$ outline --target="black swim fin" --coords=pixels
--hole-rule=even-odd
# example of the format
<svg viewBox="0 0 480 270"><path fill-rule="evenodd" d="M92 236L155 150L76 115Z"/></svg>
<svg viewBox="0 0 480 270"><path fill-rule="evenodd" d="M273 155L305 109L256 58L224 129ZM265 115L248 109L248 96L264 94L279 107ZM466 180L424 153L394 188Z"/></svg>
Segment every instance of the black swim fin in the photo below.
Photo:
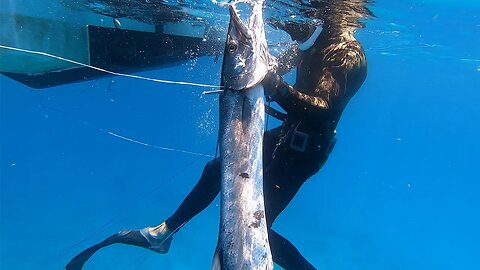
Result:
<svg viewBox="0 0 480 270"><path fill-rule="evenodd" d="M102 242L86 249L76 256L65 266L65 270L81 270L89 258L100 249L109 245L105 245L104 242Z"/></svg>
<svg viewBox="0 0 480 270"><path fill-rule="evenodd" d="M88 248L80 253L76 256L65 266L65 270L81 270L90 257L94 255L97 251L104 247L114 244L118 243L132 245L141 247L149 249L150 243L141 235L140 231L136 230L130 231L123 231L113 235L101 242Z"/></svg>

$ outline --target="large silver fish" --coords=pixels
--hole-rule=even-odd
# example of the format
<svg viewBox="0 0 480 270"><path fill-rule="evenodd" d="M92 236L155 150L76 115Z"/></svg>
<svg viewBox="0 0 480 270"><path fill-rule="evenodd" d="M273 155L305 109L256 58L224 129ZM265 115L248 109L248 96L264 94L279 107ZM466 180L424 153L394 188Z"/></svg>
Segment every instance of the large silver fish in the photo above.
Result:
<svg viewBox="0 0 480 270"><path fill-rule="evenodd" d="M263 0L255 3L247 26L245 26L234 8L230 6L230 21L225 49L222 71L222 83L225 89L220 98L220 132L219 136L221 167L221 216L219 238L212 269L231 270L268 270L273 269L273 262L268 240L263 193L263 177L262 150L264 126L264 92L261 82L274 62L268 51L265 36L262 12Z"/></svg>

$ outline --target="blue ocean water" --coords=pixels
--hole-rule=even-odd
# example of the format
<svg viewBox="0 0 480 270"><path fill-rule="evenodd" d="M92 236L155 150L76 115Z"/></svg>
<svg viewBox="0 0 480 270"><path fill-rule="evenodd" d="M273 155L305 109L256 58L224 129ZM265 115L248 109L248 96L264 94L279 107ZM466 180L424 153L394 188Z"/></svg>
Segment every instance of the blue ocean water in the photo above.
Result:
<svg viewBox="0 0 480 270"><path fill-rule="evenodd" d="M366 82L347 107L338 128L338 142L328 162L318 174L310 179L273 226L284 235L319 269L449 269L480 269L480 231L479 161L480 77L480 6L477 1L430 1L378 1L370 7L377 17L369 20L366 28L358 31L357 36L366 49L369 65L369 74ZM197 180L208 158L161 150L118 138L113 133L153 145L211 154L215 152L218 107L216 95L201 95L202 89L114 77L40 90L34 90L0 75L0 269L60 269L79 251L122 229L143 227L160 223L173 212ZM117 245L102 250L89 261L84 269L206 269L210 267L218 233L218 198L211 206L191 221L175 236L169 254L161 255L139 248ZM180 65L141 73L145 76L173 80L218 84L221 66L211 57L202 57Z"/></svg>

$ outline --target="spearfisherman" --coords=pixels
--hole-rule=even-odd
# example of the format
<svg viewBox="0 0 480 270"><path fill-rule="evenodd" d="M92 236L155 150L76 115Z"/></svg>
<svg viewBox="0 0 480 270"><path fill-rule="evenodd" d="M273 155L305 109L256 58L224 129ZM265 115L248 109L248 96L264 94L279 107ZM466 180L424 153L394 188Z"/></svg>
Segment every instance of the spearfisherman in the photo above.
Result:
<svg viewBox="0 0 480 270"><path fill-rule="evenodd" d="M267 224L269 231L269 240L274 262L287 270L316 269L300 253L294 245L278 233L272 229L273 222L292 200L306 180L317 173L326 161L336 142L335 135L337 124L346 105L363 83L367 74L367 64L363 48L353 35L355 31L334 27L325 20L323 28L297 23L288 23L276 26L286 31L297 44L280 57L278 68L270 72L262 82L268 98L276 102L286 111L286 115L267 107L267 112L282 120L282 125L264 133L264 190ZM140 230L130 230L122 231L87 249L72 259L67 266L67 270L81 269L86 260L102 247L117 243L139 246L163 254L168 252L174 234L192 218L208 206L220 192L220 164L217 158L206 164L199 181L172 216L156 227L147 227ZM286 83L281 76L296 66L296 83L292 86Z"/></svg>

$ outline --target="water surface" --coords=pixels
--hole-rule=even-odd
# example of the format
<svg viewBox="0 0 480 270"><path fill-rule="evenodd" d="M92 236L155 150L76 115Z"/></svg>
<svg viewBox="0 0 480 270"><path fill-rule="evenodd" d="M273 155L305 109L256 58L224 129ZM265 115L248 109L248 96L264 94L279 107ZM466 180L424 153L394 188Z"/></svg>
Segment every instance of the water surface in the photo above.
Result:
<svg viewBox="0 0 480 270"><path fill-rule="evenodd" d="M347 108L338 127L338 143L325 167L307 182L291 204L275 223L276 230L284 235L319 269L379 269L480 269L480 234L478 166L480 147L478 142L480 111L478 104L480 84L480 6L477 1L378 1L368 6L376 17L365 21L366 27L358 30L357 36L366 49L369 65L369 74L366 82ZM68 260L84 248L119 230L158 224L172 213L197 180L207 158L162 150L130 142L108 134L110 132L153 145L204 153L213 153L216 145L217 113L217 96L203 96L201 88L161 84L119 77L101 79L35 91L1 75L0 80L0 265L2 269L62 269ZM218 232L218 198L213 204L176 234L169 253L163 256L140 248L118 245L103 250L90 260L84 269L206 269L210 267ZM145 76L173 80L218 84L221 60L215 63L213 55L188 61L183 64L140 73ZM193 7L200 22L209 19L209 8L227 15L225 9L212 2L161 2L171 8ZM289 42L286 36L269 28L269 40ZM84 242L67 253L62 252L86 238ZM39 5L37 10L48 13L48 7ZM217 16L218 24L229 17ZM271 12L269 19L281 13Z"/></svg>

